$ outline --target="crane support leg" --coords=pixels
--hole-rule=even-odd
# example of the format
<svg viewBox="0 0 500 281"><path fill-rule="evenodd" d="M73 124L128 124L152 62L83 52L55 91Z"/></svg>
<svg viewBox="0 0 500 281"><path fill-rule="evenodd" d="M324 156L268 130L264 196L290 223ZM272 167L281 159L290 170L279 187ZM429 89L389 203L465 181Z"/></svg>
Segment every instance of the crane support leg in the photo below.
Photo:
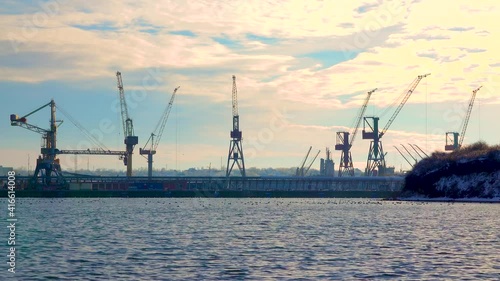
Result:
<svg viewBox="0 0 500 281"><path fill-rule="evenodd" d="M153 155L154 154L150 153L148 155L148 179L151 180L152 178L153 161Z"/></svg>
<svg viewBox="0 0 500 281"><path fill-rule="evenodd" d="M350 151L350 143L349 138L350 132L337 132L337 143L334 148L341 151L341 156L339 165L338 176L341 177L345 175L350 176L354 176L354 170L352 160L352 155Z"/></svg>
<svg viewBox="0 0 500 281"><path fill-rule="evenodd" d="M232 139L230 142L228 157L226 173L226 177L230 176L235 164L237 165L242 177L246 177L245 169L244 158L241 140L239 139Z"/></svg>
<svg viewBox="0 0 500 281"><path fill-rule="evenodd" d="M58 160L50 159L46 159L38 158L37 163L31 184L35 189L42 187L48 187L63 188L66 186L66 182L61 172L61 168Z"/></svg>
<svg viewBox="0 0 500 281"><path fill-rule="evenodd" d="M367 165L365 171L365 176L385 176L385 170L386 166L385 157L383 150L382 142L378 139L370 142L370 147L367 161Z"/></svg>

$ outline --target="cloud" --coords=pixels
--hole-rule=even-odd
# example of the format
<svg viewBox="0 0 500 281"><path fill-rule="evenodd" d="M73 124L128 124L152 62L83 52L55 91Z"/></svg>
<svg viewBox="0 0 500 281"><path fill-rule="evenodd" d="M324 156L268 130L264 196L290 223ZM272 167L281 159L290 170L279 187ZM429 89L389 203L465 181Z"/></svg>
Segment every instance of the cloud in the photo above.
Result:
<svg viewBox="0 0 500 281"><path fill-rule="evenodd" d="M498 18L498 8L495 1L486 1L479 7L467 1L366 1L361 3L324 1L218 1L110 2L86 1L52 1L33 4L10 2L2 7L0 21L0 83L38 86L63 84L85 89L89 92L116 94L114 73L119 69L123 73L127 91L140 91L150 71L158 71L161 83L147 96L159 105L175 86L181 85L179 106L185 106L185 117L196 121L188 131L198 137L193 131L211 128L202 135L207 139L213 134L216 141L227 142L227 124L230 128L231 74L237 76L242 124L246 124L244 136L257 138L262 129L270 127L268 119L273 117L273 109L287 107L291 115L290 132L280 132L269 146L269 159L282 153L288 161L293 161L290 150L303 154L299 147L332 145L335 130L349 124L363 101L367 91L378 87L369 104L371 112L378 112L393 103L419 74L433 73L419 84L406 105L467 103L471 90L482 84L481 97L483 106L500 104L499 64L500 26L492 24ZM137 108L137 115L157 120L149 102ZM67 90L67 95L81 95L81 91Z"/></svg>

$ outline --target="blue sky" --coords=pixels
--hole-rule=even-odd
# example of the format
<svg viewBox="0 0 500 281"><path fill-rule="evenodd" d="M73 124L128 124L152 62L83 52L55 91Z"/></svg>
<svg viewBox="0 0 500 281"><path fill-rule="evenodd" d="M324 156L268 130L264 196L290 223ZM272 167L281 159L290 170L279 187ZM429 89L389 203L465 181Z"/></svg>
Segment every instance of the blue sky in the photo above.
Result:
<svg viewBox="0 0 500 281"><path fill-rule="evenodd" d="M21 128L10 126L8 116L12 113L23 115L53 99L89 131L95 132L109 149L123 150L120 114L116 110L118 98L115 72L121 71L139 144L136 150L144 145L165 107L174 88L181 85L155 159L156 166L182 169L220 165L220 159L227 157L231 124L231 76L236 74L239 97L240 116L248 167L291 167L299 164L309 146L322 150L335 145L335 132L349 128L367 92L376 87L366 115L377 115L395 100L419 74L433 73L422 81L383 139L389 164L406 170L408 166L393 147L402 143L417 143L427 151L443 150L446 131L458 130L472 90L481 85L464 143L483 140L491 144L499 144L498 121L500 78L500 27L495 23L499 11L495 1L480 1L474 4L467 1L405 1L396 3L384 1L340 1L331 2L261 1L200 3L195 1L142 1L138 3L104 3L92 1L6 1L0 9L0 109L5 115L0 121L0 166L27 167L28 155L33 163L39 152L40 135ZM57 114L64 122L59 129L59 148L89 148L84 136L62 113ZM78 158L79 165L125 169L115 157L85 157ZM352 149L356 168L364 169L369 142L358 137ZM48 127L49 111L43 110L29 118L30 123L43 127ZM74 158L60 156L64 167L74 169ZM101 122L111 122L113 130L99 134ZM146 167L146 161L138 156L135 167ZM380 119L383 127L390 116L391 112ZM334 160L338 163L339 153L334 151Z"/></svg>

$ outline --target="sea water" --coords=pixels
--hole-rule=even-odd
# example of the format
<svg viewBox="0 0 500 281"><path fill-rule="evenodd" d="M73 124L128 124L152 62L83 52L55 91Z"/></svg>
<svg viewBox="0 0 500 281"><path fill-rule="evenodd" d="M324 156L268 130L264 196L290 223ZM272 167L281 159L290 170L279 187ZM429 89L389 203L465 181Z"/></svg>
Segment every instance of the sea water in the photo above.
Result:
<svg viewBox="0 0 500 281"><path fill-rule="evenodd" d="M18 198L16 208L16 273L7 272L9 266L5 261L1 280L268 280L500 280L500 204L417 202L398 202L362 199L278 199L174 198L68 198L40 199ZM6 242L9 234L6 227L4 233ZM8 249L3 247L7 262ZM7 209L3 217L7 220Z"/></svg>

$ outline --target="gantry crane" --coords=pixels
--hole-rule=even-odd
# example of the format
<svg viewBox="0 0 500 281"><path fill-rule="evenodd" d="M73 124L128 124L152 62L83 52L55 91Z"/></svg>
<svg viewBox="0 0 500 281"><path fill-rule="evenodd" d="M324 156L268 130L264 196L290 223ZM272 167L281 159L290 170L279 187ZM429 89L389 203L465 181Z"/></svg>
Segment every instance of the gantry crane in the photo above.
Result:
<svg viewBox="0 0 500 281"><path fill-rule="evenodd" d="M482 86L481 86L474 90L473 90L472 94L465 117L462 124L461 125L461 133L455 132L446 132L446 140L445 151L455 150L459 149L462 145L465 135L469 120L472 110L476 95L476 93L480 90Z"/></svg>
<svg viewBox="0 0 500 281"><path fill-rule="evenodd" d="M65 183L64 179L61 173L61 169L59 159L56 159L56 139L57 129L60 124L62 124L62 121L56 119L56 109L54 100L51 100L50 102L27 114L21 117L15 114L10 115L11 126L18 126L42 134L42 139L41 156L37 159L37 163L33 179L35 184L40 180L41 184L46 186L53 185L64 185ZM27 117L47 107L50 107L51 112L50 119L50 129L44 129L32 124L27 123Z"/></svg>
<svg viewBox="0 0 500 281"><path fill-rule="evenodd" d="M230 141L228 157L226 173L226 177L230 176L232 171L235 164L237 165L240 171L242 177L246 176L244 159L242 143L242 133L239 129L239 117L238 110L237 95L236 78L233 74L232 79L233 79L232 96L232 113L233 129L230 133Z"/></svg>
<svg viewBox="0 0 500 281"><path fill-rule="evenodd" d="M50 102L27 114L21 117L15 114L10 115L11 126L19 126L38 133L42 135L42 141L41 154L38 158L34 174L30 184L35 187L47 187L52 186L62 188L67 184L62 174L61 169L60 162L57 158L57 154L75 154L98 155L117 155L121 157L125 156L125 151L113 151L105 149L69 150L61 150L57 149L57 133L58 127L62 124L63 120L56 120L56 105L53 99ZM50 117L50 128L46 129L27 123L27 117L47 107L50 107L51 114Z"/></svg>
<svg viewBox="0 0 500 281"><path fill-rule="evenodd" d="M172 107L176 93L179 88L180 87L176 87L173 92L171 96L170 100L166 107L164 112L152 133L151 133L150 137L144 146L145 147L139 150L140 155L147 155L148 165L148 178L150 179L152 178L153 160L153 155L156 154L156 150L160 141ZM150 144L150 148L146 149L149 142Z"/></svg>
<svg viewBox="0 0 500 281"><path fill-rule="evenodd" d="M341 132L337 132L337 138L335 148L335 150L342 150L341 154L338 175L340 177L344 175L354 176L354 171L351 152L350 150L353 144L358 131L358 129L370 98L373 92L374 92L378 89L376 88L367 93L367 96L362 106L359 110L355 120L355 123L352 129L352 136L350 140L349 139L350 133L345 131Z"/></svg>
<svg viewBox="0 0 500 281"><path fill-rule="evenodd" d="M378 122L380 117L363 117L364 121L362 135L363 139L371 139L370 147L367 159L367 165L365 169L365 175L368 176L375 175L384 176L386 168L385 155L382 144L381 139L385 134L407 101L422 79L431 74L420 75L411 83L399 105L383 129L379 132ZM372 131L366 131L367 126ZM372 119L372 124L367 120Z"/></svg>
<svg viewBox="0 0 500 281"><path fill-rule="evenodd" d="M126 154L123 158L123 162L127 167L127 177L132 177L132 157L134 148L137 143L138 145L138 137L134 135L133 121L129 116L124 91L123 83L121 74L118 70L116 74L117 78L117 85L119 93L121 113L123 129L124 137L125 137L124 142L126 146Z"/></svg>

